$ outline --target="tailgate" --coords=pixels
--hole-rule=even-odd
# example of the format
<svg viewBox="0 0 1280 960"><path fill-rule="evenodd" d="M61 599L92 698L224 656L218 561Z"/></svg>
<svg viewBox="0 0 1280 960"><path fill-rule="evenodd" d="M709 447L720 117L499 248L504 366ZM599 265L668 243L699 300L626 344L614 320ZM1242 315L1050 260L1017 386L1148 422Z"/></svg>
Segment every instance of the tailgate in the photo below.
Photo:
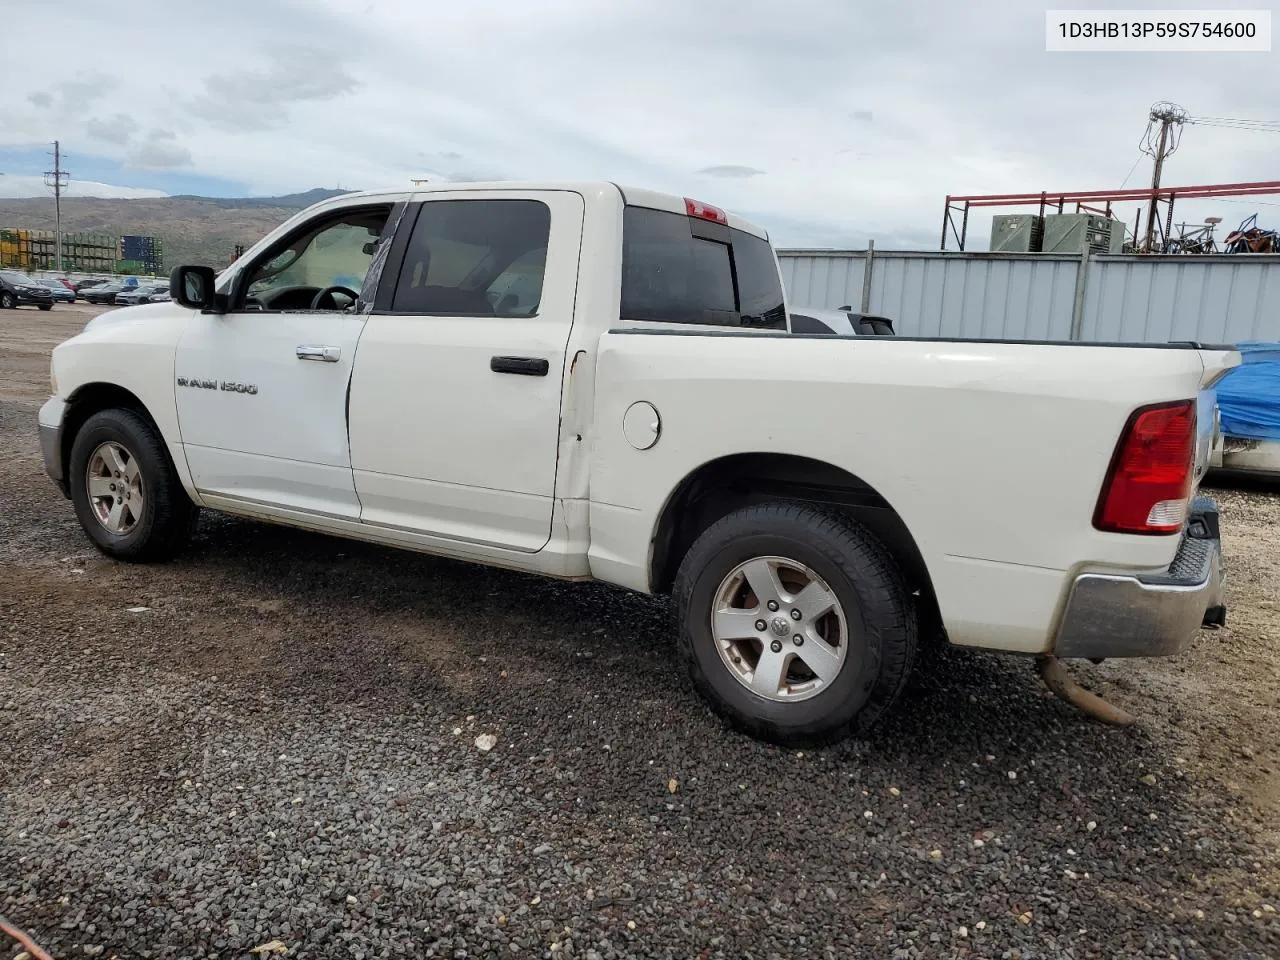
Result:
<svg viewBox="0 0 1280 960"><path fill-rule="evenodd" d="M1240 364L1242 359L1240 353L1233 348L1222 347L1218 348L1203 348L1198 351L1201 359L1203 368L1197 411L1197 441L1195 467L1195 483L1197 487L1209 468L1221 465L1222 449L1222 436L1216 390L1216 386L1229 371Z"/></svg>

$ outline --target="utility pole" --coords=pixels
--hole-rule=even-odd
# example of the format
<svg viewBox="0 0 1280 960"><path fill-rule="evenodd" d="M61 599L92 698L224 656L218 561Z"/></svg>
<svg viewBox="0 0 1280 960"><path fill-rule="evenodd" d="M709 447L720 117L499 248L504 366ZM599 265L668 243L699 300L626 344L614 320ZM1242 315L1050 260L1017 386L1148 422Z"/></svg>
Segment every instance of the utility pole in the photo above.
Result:
<svg viewBox="0 0 1280 960"><path fill-rule="evenodd" d="M61 169L60 141L53 141L54 170L44 172L45 184L53 189L55 202L55 271L61 273L63 268L61 218L60 213L61 192L69 179L69 173Z"/></svg>
<svg viewBox="0 0 1280 960"><path fill-rule="evenodd" d="M1152 186L1153 190L1158 188L1160 184L1163 161L1168 140L1169 128L1172 121L1166 117L1162 117L1157 150L1154 156ZM1153 195L1150 201L1148 212L1145 240L1145 248L1150 252L1154 235L1154 227L1157 214L1157 198Z"/></svg>
<svg viewBox="0 0 1280 960"><path fill-rule="evenodd" d="M1176 150L1180 139L1181 125L1187 118L1187 110L1175 104L1162 102L1153 105L1149 114L1149 123L1142 150L1154 158L1152 189L1157 190L1160 185L1164 160ZM1157 215L1158 197L1153 194L1149 204L1146 230L1143 250L1149 254L1152 250Z"/></svg>

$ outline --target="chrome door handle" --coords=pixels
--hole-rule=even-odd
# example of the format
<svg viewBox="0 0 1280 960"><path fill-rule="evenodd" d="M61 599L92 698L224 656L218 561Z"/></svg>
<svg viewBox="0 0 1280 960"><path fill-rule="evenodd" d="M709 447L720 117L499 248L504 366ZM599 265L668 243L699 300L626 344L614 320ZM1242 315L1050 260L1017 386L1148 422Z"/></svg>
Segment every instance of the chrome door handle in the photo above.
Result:
<svg viewBox="0 0 1280 960"><path fill-rule="evenodd" d="M296 349L296 355L298 359L326 362L338 362L341 356L341 348L336 346L314 345L299 345Z"/></svg>

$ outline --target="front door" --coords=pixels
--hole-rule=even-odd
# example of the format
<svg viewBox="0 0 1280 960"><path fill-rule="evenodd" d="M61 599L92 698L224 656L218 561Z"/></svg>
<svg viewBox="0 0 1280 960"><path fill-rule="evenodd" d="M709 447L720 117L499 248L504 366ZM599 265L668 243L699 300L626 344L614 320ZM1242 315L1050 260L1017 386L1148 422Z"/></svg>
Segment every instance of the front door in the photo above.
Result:
<svg viewBox="0 0 1280 960"><path fill-rule="evenodd" d="M584 206L581 195L566 191L501 191L478 197L461 192L437 194L420 205L395 278L390 264L361 342L352 382L350 414L351 457L364 522L439 537L535 553L549 541L553 513L562 384L567 343L573 319Z"/></svg>
<svg viewBox="0 0 1280 960"><path fill-rule="evenodd" d="M351 520L359 517L347 439L346 403L353 362L366 317L353 309L390 211L389 203L326 210L290 232L237 274L227 314L194 314L178 345L175 370L178 414L183 446L196 488L205 496Z"/></svg>

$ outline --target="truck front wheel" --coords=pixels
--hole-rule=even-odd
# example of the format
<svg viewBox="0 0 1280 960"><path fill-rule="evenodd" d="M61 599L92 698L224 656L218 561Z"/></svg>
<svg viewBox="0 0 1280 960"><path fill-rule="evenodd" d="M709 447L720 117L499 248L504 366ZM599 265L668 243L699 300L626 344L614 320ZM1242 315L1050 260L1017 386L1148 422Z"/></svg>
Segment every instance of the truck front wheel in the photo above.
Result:
<svg viewBox="0 0 1280 960"><path fill-rule="evenodd" d="M774 503L739 509L715 523L698 538L683 560L675 584L681 653L699 692L730 724L756 737L787 745L829 742L867 730L901 692L911 669L917 641L916 613L893 555L868 531L841 513L801 503Z"/></svg>
<svg viewBox="0 0 1280 960"><path fill-rule="evenodd" d="M155 428L137 412L127 409L108 409L89 416L79 431L72 445L68 475L72 501L83 529L102 552L121 560L143 562L168 558L185 546L195 524L197 509L185 493Z"/></svg>

